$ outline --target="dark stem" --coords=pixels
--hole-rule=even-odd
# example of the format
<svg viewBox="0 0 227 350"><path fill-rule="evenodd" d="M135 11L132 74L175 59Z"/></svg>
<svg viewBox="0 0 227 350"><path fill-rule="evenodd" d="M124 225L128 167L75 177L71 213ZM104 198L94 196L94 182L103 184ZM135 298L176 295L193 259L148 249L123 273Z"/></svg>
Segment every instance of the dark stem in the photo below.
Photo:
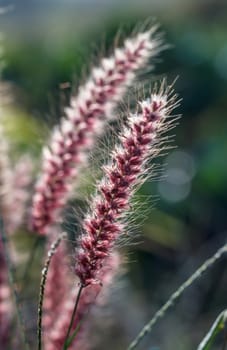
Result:
<svg viewBox="0 0 227 350"><path fill-rule="evenodd" d="M48 256L45 262L44 267L42 270L42 275L40 285L39 301L38 306L38 313L37 330L38 346L38 350L42 350L42 325L43 305L45 288L49 266L51 262L52 258L61 242L61 241L65 236L65 234L61 234L51 245L50 249L48 252Z"/></svg>
<svg viewBox="0 0 227 350"><path fill-rule="evenodd" d="M71 318L70 325L69 325L65 340L64 344L63 345L63 350L67 350L69 345L69 338L73 325L76 314L77 309L79 302L82 291L84 287L83 285L80 285L79 289L75 303Z"/></svg>

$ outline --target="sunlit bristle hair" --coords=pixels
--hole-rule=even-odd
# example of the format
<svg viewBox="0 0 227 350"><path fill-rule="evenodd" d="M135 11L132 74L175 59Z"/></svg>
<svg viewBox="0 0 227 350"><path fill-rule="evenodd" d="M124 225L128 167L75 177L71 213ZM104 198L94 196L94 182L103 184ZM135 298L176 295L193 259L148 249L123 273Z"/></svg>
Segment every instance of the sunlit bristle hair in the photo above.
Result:
<svg viewBox="0 0 227 350"><path fill-rule="evenodd" d="M162 135L171 124L170 114L172 110L176 105L175 95L171 97L170 88L163 89L164 85L162 85L160 90L151 94L150 98L139 102L140 112L128 115L127 124L124 128L119 138L119 144L115 146L110 162L102 168L104 173L102 180L97 185L97 190L90 205L90 210L83 220L83 232L79 241L75 260L76 262L76 273L80 280L82 285L86 286L90 284L97 283L99 271L103 263L110 253L116 241L123 231L123 222L122 218L130 207L130 201L135 191L142 182L143 177L147 175L146 166L147 161L158 154L160 138Z"/></svg>
<svg viewBox="0 0 227 350"><path fill-rule="evenodd" d="M75 179L81 166L86 162L88 150L91 150L94 145L96 139L103 131L106 121L113 116L113 110L116 105L122 98L128 86L130 86L138 70L145 67L150 57L155 57L160 50L160 40L156 39L155 28L150 30L140 33L130 39L126 39L122 48L116 48L111 57L102 59L99 67L93 69L89 78L85 85L80 87L78 96L71 96L70 107L65 108L65 117L61 121L60 126L55 128L53 132L48 146L44 148L43 155L42 170L36 186L36 191L33 200L33 205L31 223L32 229L42 234L46 234L50 225L57 219L57 215L66 202L71 188L72 179Z"/></svg>

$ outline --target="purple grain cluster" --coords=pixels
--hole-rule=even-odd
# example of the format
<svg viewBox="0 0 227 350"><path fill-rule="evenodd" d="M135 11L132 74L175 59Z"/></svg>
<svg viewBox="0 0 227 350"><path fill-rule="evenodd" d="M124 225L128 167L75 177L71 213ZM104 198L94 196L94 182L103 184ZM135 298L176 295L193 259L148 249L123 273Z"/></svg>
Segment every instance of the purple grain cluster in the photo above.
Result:
<svg viewBox="0 0 227 350"><path fill-rule="evenodd" d="M84 219L83 228L84 231L81 237L76 257L76 272L83 286L95 283L99 280L99 272L119 236L123 231L122 216L129 207L130 201L135 189L141 181L141 177L146 172L145 165L148 158L157 153L157 148L155 145L159 138L161 133L165 128L165 122L171 110L167 95L163 94L152 94L150 99L140 103L141 113L131 114L128 117L128 124L123 131L120 137L120 144L114 149L110 163L104 167L104 176L97 188L97 192L93 199L90 212Z"/></svg>
<svg viewBox="0 0 227 350"><path fill-rule="evenodd" d="M84 86L80 88L78 96L71 98L70 107L65 109L66 116L61 122L60 126L55 129L53 133L48 147L44 148L42 170L36 188L36 192L33 199L32 222L32 229L42 234L46 234L50 225L57 220L58 212L65 204L69 195L72 182L76 177L81 166L86 162L87 156L87 151L92 148L98 135L102 133L106 120L112 117L113 109L122 97L134 78L137 70L145 67L150 56L155 56L160 49L160 42L152 37L154 31L147 31L125 41L123 48L117 48L112 57L102 59L100 68L93 69L90 78Z"/></svg>

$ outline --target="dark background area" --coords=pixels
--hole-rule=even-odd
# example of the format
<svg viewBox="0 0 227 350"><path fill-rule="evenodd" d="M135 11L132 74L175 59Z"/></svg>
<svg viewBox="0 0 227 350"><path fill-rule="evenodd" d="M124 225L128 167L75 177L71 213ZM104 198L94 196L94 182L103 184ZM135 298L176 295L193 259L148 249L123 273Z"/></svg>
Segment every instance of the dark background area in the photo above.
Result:
<svg viewBox="0 0 227 350"><path fill-rule="evenodd" d="M226 163L227 141L227 1L215 0L186 1L174 0L164 1L78 1L72 0L16 1L11 3L2 1L2 6L8 6L9 11L2 15L0 26L4 51L3 55L5 63L3 68L1 88L5 101L4 119L17 154L28 150L38 157L49 126L54 124L62 114L62 109L70 94L83 80L93 63L113 46L114 38L120 27L127 36L133 27L149 17L154 17L165 34L165 41L172 46L164 51L151 76L146 76L146 80L167 76L169 83L178 77L174 88L182 100L177 112L183 115L179 124L172 133L176 134L174 144L178 146L169 152L169 156L159 159L164 165L164 179L146 183L139 193L149 197L146 206L147 217L140 222L139 229L142 236L140 244L129 248L127 270L112 293L111 310L105 310L97 323L101 336L96 332L97 349L123 349L175 289L207 258L226 241L227 223L227 167ZM215 318L226 306L227 285L226 262L225 257L183 295L180 301L156 327L141 348L152 350L195 349ZM221 336L214 349L220 349L222 342ZM106 328L106 318L111 318L110 327ZM153 202L152 195L159 199Z"/></svg>

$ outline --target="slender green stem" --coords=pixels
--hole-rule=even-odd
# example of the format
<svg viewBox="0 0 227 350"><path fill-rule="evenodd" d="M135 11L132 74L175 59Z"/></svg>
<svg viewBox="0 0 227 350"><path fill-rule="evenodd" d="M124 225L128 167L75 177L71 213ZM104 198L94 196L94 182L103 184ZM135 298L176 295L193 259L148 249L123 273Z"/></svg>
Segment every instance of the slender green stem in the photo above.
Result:
<svg viewBox="0 0 227 350"><path fill-rule="evenodd" d="M63 350L67 350L69 345L69 338L74 321L76 314L77 309L79 302L82 291L84 287L83 285L80 285L76 299L74 307L71 318L70 325L69 325L65 340L64 344L63 345Z"/></svg>
<svg viewBox="0 0 227 350"><path fill-rule="evenodd" d="M215 321L206 335L200 343L197 349L198 350L207 350L211 348L218 334L224 330L227 320L227 310L225 310L219 314ZM222 350L224 350L224 344Z"/></svg>
<svg viewBox="0 0 227 350"><path fill-rule="evenodd" d="M25 331L24 321L23 318L17 290L14 277L15 275L15 269L11 261L9 252L7 235L5 234L4 225L2 218L0 218L0 234L3 246L4 247L3 252L8 270L8 277L12 292L16 311L18 324L19 326L21 338L22 344L23 342L23 347L25 350L29 350L30 348L26 338Z"/></svg>
<svg viewBox="0 0 227 350"><path fill-rule="evenodd" d="M80 329L80 328L82 321L79 321L76 327L71 336L68 337L67 346L69 347L71 345Z"/></svg>
<svg viewBox="0 0 227 350"><path fill-rule="evenodd" d="M151 320L146 324L138 335L131 343L127 349L127 350L131 350L135 349L147 334L150 333L154 326L160 319L164 317L166 313L170 308L183 293L187 288L191 286L194 282L200 278L202 274L208 270L213 264L221 258L223 254L227 253L227 244L226 244L219 249L218 249L216 253L210 258L205 261L181 286L177 289L177 291L173 293L165 304L159 309Z"/></svg>
<svg viewBox="0 0 227 350"><path fill-rule="evenodd" d="M42 350L42 325L43 305L45 288L49 266L51 262L53 256L56 252L56 251L62 240L65 236L65 233L63 233L52 243L49 251L48 252L48 256L45 262L44 267L42 270L42 274L41 278L40 287L39 299L38 308L38 313L37 330L38 346L38 350Z"/></svg>

